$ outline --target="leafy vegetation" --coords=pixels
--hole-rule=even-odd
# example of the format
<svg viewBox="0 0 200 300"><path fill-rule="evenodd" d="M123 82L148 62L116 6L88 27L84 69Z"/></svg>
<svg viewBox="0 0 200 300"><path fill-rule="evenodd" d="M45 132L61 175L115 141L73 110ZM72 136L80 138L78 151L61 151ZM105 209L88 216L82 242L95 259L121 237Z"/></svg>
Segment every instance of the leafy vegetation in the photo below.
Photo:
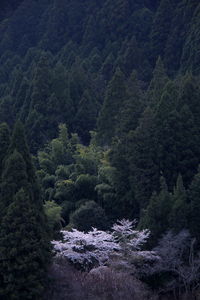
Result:
<svg viewBox="0 0 200 300"><path fill-rule="evenodd" d="M122 288L119 282L125 276L127 283L135 287L130 291L132 299L138 299L137 287L140 286L141 298L150 297L149 292L142 294L143 282L157 294L164 293L180 297L195 297L198 292L199 261L198 256L200 241L199 227L200 223L200 134L200 67L199 34L200 6L199 1L173 0L122 0L110 1L68 0L14 1L2 1L0 15L0 209L0 297L4 299L43 299L46 284L51 282L47 275L52 276L58 285L56 270L68 271L80 277L85 286L75 298L90 299L87 290L91 277L84 281L79 272L70 271L67 263L62 265L54 258L51 263L51 240L61 240L60 230L64 230L66 239L70 239L76 234L84 238L92 235L110 237L118 249L113 254L112 267L107 258L104 267L112 268L106 273L110 281L106 295L96 287L95 282L102 282L106 287L106 280L95 278L93 296L97 293L97 299L110 299L109 288L116 299L124 298L130 286ZM139 252L157 251L160 261L147 266L145 260L138 256L137 263L133 261L136 255L127 245L128 238L115 232L120 224L113 226L114 234L110 232L111 225L122 219L137 220L135 232L149 232L148 241ZM63 297L54 288L48 299L70 299L63 290ZM120 269L119 277L112 277L115 263L119 266L119 262L129 267ZM113 290L115 278L123 295ZM72 245L66 240L65 250L73 252ZM164 251L171 251L172 261L168 261ZM65 280L65 276L58 275L61 280ZM95 246L90 244L86 248Z"/></svg>

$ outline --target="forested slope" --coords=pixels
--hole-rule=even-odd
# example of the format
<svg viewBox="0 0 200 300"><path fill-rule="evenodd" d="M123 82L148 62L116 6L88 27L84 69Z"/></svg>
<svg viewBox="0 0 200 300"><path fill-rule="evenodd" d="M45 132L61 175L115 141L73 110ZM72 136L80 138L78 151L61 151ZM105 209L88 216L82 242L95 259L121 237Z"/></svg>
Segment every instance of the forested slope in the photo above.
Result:
<svg viewBox="0 0 200 300"><path fill-rule="evenodd" d="M200 242L200 172L198 168L200 160L200 0L100 0L35 0L13 1L1 2L0 24L0 123L6 122L12 131L16 120L20 120L24 125L40 187L40 192L52 231L50 235L54 237L61 226L75 227L80 230L89 230L92 226L105 230L115 221L122 218L137 219L138 228L148 228L151 232L151 239L148 246L155 246L159 238L169 230L179 233L183 229L189 229L192 236ZM2 200L8 165L6 163L12 153L14 163L18 154L13 150L9 152L9 130L4 123L0 129L0 163ZM23 196L23 191L17 189L12 196L13 202ZM34 170L28 179L29 184L36 182Z"/></svg>

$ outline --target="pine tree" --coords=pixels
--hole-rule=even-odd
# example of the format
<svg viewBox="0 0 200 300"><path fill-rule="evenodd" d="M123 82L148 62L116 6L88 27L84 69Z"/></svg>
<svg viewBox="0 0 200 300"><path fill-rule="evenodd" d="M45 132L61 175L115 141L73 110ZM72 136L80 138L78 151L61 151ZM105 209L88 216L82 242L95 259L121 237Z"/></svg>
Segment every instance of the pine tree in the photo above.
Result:
<svg viewBox="0 0 200 300"><path fill-rule="evenodd" d="M155 134L155 117L153 111L149 108L147 108L144 113L140 121L139 125L135 131L130 131L128 135L127 141L127 151L126 155L129 166L130 172L130 180L131 180L136 199L139 205L140 209L142 209L146 207L153 192L159 190L159 183L160 173L159 166L157 160L157 154L158 146Z"/></svg>
<svg viewBox="0 0 200 300"><path fill-rule="evenodd" d="M136 71L133 71L127 83L127 98L121 108L119 114L119 126L118 124L119 129L118 129L120 136L123 135L131 130L135 130L138 125L139 121L139 119L144 109L145 103L145 97L143 92L140 87L140 84L138 80Z"/></svg>
<svg viewBox="0 0 200 300"><path fill-rule="evenodd" d="M152 55L155 59L156 58L160 55L162 56L163 55L168 36L170 31L170 27L172 19L173 14L172 5L170 0L161 0L159 7L157 10L152 28L151 35L151 39Z"/></svg>
<svg viewBox="0 0 200 300"><path fill-rule="evenodd" d="M96 119L97 119L99 104L95 101L95 97L87 90L85 90L83 94L82 98L79 104L78 110L74 120L75 126L75 132L77 132L81 139L82 139L83 143L88 144L90 140L90 131L93 130L96 124Z"/></svg>
<svg viewBox="0 0 200 300"><path fill-rule="evenodd" d="M156 63L153 73L153 77L150 83L147 93L147 97L152 107L155 107L159 102L165 86L169 80L169 79L166 73L161 57L159 55L159 57Z"/></svg>
<svg viewBox="0 0 200 300"><path fill-rule="evenodd" d="M180 175L179 174L177 181L177 182L172 198L173 203L171 212L169 218L170 227L176 232L178 233L182 230L188 228L188 217L189 209L187 201L187 194L183 184L182 176Z"/></svg>
<svg viewBox="0 0 200 300"><path fill-rule="evenodd" d="M46 53L42 55L36 68L32 85L32 91L30 99L30 104L27 118L26 119L26 126L28 129L28 138L30 145L31 149L35 152L37 151L39 146L44 144L47 140L46 135L46 129L50 127L47 111L48 100L49 100L51 93L52 78L52 74L50 62L51 56ZM32 116L35 111L36 115L36 118Z"/></svg>
<svg viewBox="0 0 200 300"><path fill-rule="evenodd" d="M181 109L180 111L181 131L179 135L179 143L177 149L178 147L179 155L179 173L182 174L183 181L186 188L189 186L194 176L197 172L198 166L200 162L200 141L197 126L196 126L194 117L189 108L188 105L184 105Z"/></svg>
<svg viewBox="0 0 200 300"><path fill-rule="evenodd" d="M31 203L28 193L21 189L20 189L13 198L13 201L10 205L1 223L0 236L0 277L2 280L0 284L0 298L7 300L25 300L30 299L37 300L42 299L42 294L44 286L47 257L46 257L48 245L48 242L45 238L42 230L38 221L38 217L35 208Z"/></svg>
<svg viewBox="0 0 200 300"><path fill-rule="evenodd" d="M124 75L119 68L118 68L115 73L111 81L110 81L107 89L105 98L103 106L100 113L97 125L98 129L98 135L97 140L98 138L100 142L105 145L109 145L111 142L112 137L116 136L115 135L118 124L118 118L121 106L122 107L124 103L124 102L127 98L125 79Z"/></svg>
<svg viewBox="0 0 200 300"><path fill-rule="evenodd" d="M33 193L33 202L35 202L39 204L37 205L41 205L40 203L39 188L35 172L35 169L33 165L31 156L28 147L25 135L25 132L23 124L19 121L17 121L15 125L8 150L8 158L10 154L11 156L15 150L22 156L26 166L26 170L28 178L28 180L31 185L31 186Z"/></svg>
<svg viewBox="0 0 200 300"><path fill-rule="evenodd" d="M169 228L169 215L171 211L172 201L172 197L168 190L165 179L161 176L161 190L159 194L153 193L148 206L146 210L143 213L143 215L140 222L140 227L149 229L151 233L151 244L155 246L155 244L162 234L166 232Z"/></svg>
<svg viewBox="0 0 200 300"><path fill-rule="evenodd" d="M26 165L24 160L21 154L15 149L13 153L7 158L4 164L4 169L2 175L1 191L0 212L0 220L1 222L3 216L6 214L7 209L12 202L15 195L19 190L21 188L23 188L27 190L27 191L30 190L30 185L28 181L26 170Z"/></svg>
<svg viewBox="0 0 200 300"><path fill-rule="evenodd" d="M48 239L49 235L39 188L26 141L22 124L17 121L13 134L4 165L2 176L1 190L0 213L0 276L1 280L0 289L0 293L7 299L39 299L43 288L46 271L50 257L50 245Z"/></svg>

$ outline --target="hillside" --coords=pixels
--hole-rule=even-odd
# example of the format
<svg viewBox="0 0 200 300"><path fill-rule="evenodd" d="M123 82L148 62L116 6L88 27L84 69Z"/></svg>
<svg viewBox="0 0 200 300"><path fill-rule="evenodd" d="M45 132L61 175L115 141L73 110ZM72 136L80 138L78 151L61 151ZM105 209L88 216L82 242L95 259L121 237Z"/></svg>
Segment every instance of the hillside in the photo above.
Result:
<svg viewBox="0 0 200 300"><path fill-rule="evenodd" d="M64 227L68 229L75 228L83 232L90 231L92 227L105 231L109 230L113 224L122 219L136 220L137 231L147 229L151 232L145 250L153 249L160 244L160 239L170 231L173 239L196 239L194 255L198 252L200 240L200 65L200 4L198 0L100 0L25 0L13 1L1 1L0 20L0 170L1 175L0 214L0 250L4 251L10 241L4 239L5 231L9 237L10 220L22 209L27 219L33 214L33 232L42 225L43 229L34 236L36 243L40 238L49 245L50 239L60 239L59 230ZM148 278L140 274L140 280L154 290L156 279L161 290L163 282L177 278L172 271L161 270L168 275ZM183 285L173 287L176 294L183 295ZM188 284L188 293L192 291L196 278ZM0 273L0 279L6 277L9 267ZM24 242L29 243L24 232ZM5 291L0 285L0 295ZM33 299L40 296L33 293ZM40 218L35 217L40 210ZM187 231L187 236L181 233ZM45 266L45 259L41 265Z"/></svg>

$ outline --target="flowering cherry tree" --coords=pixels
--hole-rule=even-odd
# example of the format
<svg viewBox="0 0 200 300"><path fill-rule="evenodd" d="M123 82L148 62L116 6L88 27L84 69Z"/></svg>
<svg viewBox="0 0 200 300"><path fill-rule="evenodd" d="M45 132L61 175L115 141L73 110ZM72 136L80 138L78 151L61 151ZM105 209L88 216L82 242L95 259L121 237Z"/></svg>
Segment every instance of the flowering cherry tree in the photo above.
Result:
<svg viewBox="0 0 200 300"><path fill-rule="evenodd" d="M93 267L102 266L109 263L111 259L115 256L116 260L121 261L123 265L129 264L129 258L152 259L155 257L154 253L150 251L141 251L141 247L145 244L150 234L148 230L139 231L134 229L135 222L123 219L112 226L112 232L101 231L94 228L87 233L82 232L75 229L71 231L62 231L63 239L62 241L53 241L52 243L57 256L66 257L69 261L85 270L91 270Z"/></svg>
<svg viewBox="0 0 200 300"><path fill-rule="evenodd" d="M113 234L98 230L94 228L87 233L82 232L75 229L71 231L62 231L63 237L63 241L53 241L54 248L58 256L63 256L68 258L71 263L75 264L80 265L86 270L90 269L93 266L104 265L108 261L110 253L120 249L120 247L114 238Z"/></svg>

